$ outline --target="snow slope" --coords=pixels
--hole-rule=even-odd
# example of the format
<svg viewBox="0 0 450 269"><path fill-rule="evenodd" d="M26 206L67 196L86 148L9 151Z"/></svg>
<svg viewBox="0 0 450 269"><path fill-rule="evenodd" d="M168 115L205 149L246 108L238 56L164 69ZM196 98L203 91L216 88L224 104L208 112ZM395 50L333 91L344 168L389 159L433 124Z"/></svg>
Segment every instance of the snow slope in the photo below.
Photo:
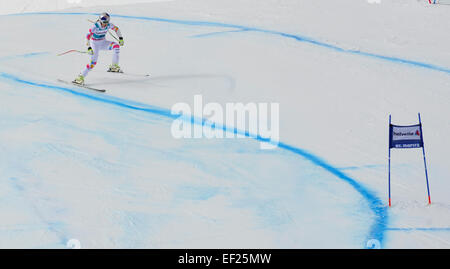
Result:
<svg viewBox="0 0 450 269"><path fill-rule="evenodd" d="M60 10L63 9L77 7L87 7L103 5L109 5L107 6L129 4L144 3L163 2L174 1L172 0L88 0L22 0L9 1L3 0L0 1L1 5L0 14L9 14L42 11Z"/></svg>
<svg viewBox="0 0 450 269"><path fill-rule="evenodd" d="M176 1L108 7L75 8L59 13L42 13L0 16L0 29L5 37L0 50L0 90L1 208L0 247L64 247L69 239L77 238L83 247L147 247L151 248L174 247L363 248L371 238L380 241L382 247L433 248L450 246L450 209L447 154L450 146L445 136L449 131L448 109L450 78L450 58L447 16L449 8L416 1L383 1L377 5L355 0L331 1L304 1L280 0L254 1L182 0ZM177 102L192 103L194 94L202 94L205 102L278 102L280 106L280 148L272 151L260 150L258 141L252 139L214 140L174 140L170 133L170 107ZM56 83L55 78L72 79L89 60L83 55L54 56L64 50L84 48L84 36L95 13L108 10L124 35L126 44L121 50L121 67L133 73L150 72L151 78L117 76L103 72L110 61L110 53L103 53L96 68L88 77L88 84L109 89L106 94L97 94ZM433 205L427 206L422 156L419 150L393 151L392 168L393 208L387 209L387 115L392 114L394 124L417 123L417 111L422 115Z"/></svg>

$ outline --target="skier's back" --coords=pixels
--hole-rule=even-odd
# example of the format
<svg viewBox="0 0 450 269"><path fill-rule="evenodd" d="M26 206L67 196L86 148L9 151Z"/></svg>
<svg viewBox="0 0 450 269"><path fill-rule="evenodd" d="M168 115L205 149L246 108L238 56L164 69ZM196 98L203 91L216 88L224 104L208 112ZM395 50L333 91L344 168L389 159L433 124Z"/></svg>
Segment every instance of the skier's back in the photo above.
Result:
<svg viewBox="0 0 450 269"><path fill-rule="evenodd" d="M90 63L86 65L86 67L81 73L73 82L77 84L84 84L84 80L90 71L94 68L97 63L98 58L100 50L113 50L114 54L113 53L112 63L109 68L108 72L120 72L119 62L120 46L124 45L123 37L118 27L111 23L109 14L105 12L101 14L99 18L91 28L86 36L87 40L88 50L88 54L92 55ZM110 29L114 30L119 37L119 45L115 42L109 41L105 39L106 34Z"/></svg>

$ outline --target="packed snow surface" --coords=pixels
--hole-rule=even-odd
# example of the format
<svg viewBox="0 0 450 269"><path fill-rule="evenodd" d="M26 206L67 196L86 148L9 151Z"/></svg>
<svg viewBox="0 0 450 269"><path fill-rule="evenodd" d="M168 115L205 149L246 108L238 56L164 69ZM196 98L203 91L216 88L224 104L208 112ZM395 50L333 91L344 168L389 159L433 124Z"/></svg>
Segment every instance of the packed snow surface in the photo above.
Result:
<svg viewBox="0 0 450 269"><path fill-rule="evenodd" d="M308 1L286 0L63 1L0 1L0 19L0 175L0 248L66 248L73 238L86 248L450 248L450 168L448 162L450 123L450 66L449 5L429 5L428 1L400 0L393 1L335 0ZM261 150L262 139L252 137L229 139L175 139L170 132L174 117L170 110L174 104L182 102L193 105L195 95L201 95L204 103L280 103L280 143L276 149ZM129 75L104 72L111 61L112 52L102 52L97 65L85 80L88 85L108 90L103 94L60 83L56 79L73 80L89 61L89 56L80 53L58 54L71 49L86 50L85 37L93 19L106 10L124 35L125 45L121 48L120 65ZM388 116L398 125L416 124L421 112L432 204L428 205L422 149L391 150L392 208L387 207Z"/></svg>

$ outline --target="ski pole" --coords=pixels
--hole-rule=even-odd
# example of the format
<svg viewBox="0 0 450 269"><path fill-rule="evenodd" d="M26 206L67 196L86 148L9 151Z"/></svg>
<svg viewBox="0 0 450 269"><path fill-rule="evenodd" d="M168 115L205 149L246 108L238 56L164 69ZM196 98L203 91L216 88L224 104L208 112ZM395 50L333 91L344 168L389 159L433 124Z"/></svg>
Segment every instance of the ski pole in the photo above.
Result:
<svg viewBox="0 0 450 269"><path fill-rule="evenodd" d="M61 56L66 54L74 52L83 53L87 53L86 51L74 50L70 50L59 54L57 54L57 56Z"/></svg>
<svg viewBox="0 0 450 269"><path fill-rule="evenodd" d="M117 38L108 30L108 32L115 40L119 42L119 39Z"/></svg>

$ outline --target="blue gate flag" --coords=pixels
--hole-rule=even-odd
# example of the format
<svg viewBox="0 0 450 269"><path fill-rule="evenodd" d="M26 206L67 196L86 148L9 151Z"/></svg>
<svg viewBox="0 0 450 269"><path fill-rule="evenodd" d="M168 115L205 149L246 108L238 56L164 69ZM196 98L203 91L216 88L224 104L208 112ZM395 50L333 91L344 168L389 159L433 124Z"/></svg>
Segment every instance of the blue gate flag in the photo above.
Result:
<svg viewBox="0 0 450 269"><path fill-rule="evenodd" d="M389 140L389 148L418 148L423 147L422 127L421 124L406 126L402 126L394 125L390 124L390 128L389 133L390 133Z"/></svg>
<svg viewBox="0 0 450 269"><path fill-rule="evenodd" d="M428 199L428 203L431 204L431 200L427 169L424 144L423 142L422 125L420 113L418 115L419 120L419 124L414 125L404 126L395 125L391 124L391 115L389 115L389 134L388 167L388 187L389 207L391 207L391 148L397 148L401 149L406 148L422 148L426 179L427 187Z"/></svg>

